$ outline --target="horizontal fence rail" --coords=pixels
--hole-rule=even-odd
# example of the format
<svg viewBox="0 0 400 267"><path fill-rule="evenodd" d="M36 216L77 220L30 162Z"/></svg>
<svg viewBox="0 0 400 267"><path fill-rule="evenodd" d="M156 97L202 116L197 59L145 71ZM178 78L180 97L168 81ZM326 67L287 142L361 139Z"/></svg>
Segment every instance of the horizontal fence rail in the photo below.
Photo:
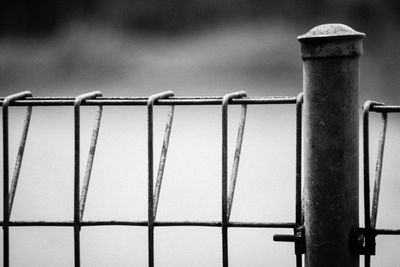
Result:
<svg viewBox="0 0 400 267"><path fill-rule="evenodd" d="M96 106L100 105L105 106L147 106L148 102L148 97L98 97L95 99L89 99L84 101L80 106ZM10 106L74 106L75 98L71 97L25 97L27 98L15 100L8 104ZM160 99L155 102L154 105L222 105L223 97L215 96L204 97L198 96L192 97L171 97L167 99ZM296 97L284 96L272 96L270 97L249 97L229 100L229 104L234 105L255 105L278 104L296 104ZM1 104L3 105L5 99L0 97Z"/></svg>
<svg viewBox="0 0 400 267"><path fill-rule="evenodd" d="M3 261L5 267L9 266L9 227L47 226L52 227L74 227L74 261L76 267L80 267L80 231L82 227L97 226L142 226L148 228L148 266L154 267L154 227L188 226L207 227L220 227L222 232L222 266L228 267L228 228L270 228L293 229L295 240L291 236L281 235L274 236L275 241L295 241L296 266L302 266L302 255L304 251L302 244L301 231L303 223L301 197L301 155L302 107L303 99L301 94L297 97L280 96L266 97L248 97L244 91L235 92L222 96L210 96L180 97L174 96L172 91L168 91L148 97L105 97L98 91L88 93L75 97L33 97L29 91L23 92L0 99L0 103L3 108L3 161L4 171L3 176L4 190L3 195L4 207L3 221L0 222L4 230L3 241L4 256ZM296 184L295 213L294 222L243 222L230 220L239 166L242 144L244 136L248 105L274 105L276 104L292 104L296 105L296 160L296 167L294 178ZM174 108L177 105L221 105L222 138L221 142L222 164L221 221L157 221L156 217L165 166L174 116ZM91 221L84 220L84 213L95 155L103 110L103 106L147 106L148 180L148 221L136 221L102 220ZM74 106L74 209L73 220L67 221L15 221L9 220L17 187L17 183L19 175L33 107L42 106ZM9 120L9 106L17 106L28 107L10 189L9 182L9 134L8 130ZM80 126L81 106L97 106L98 110L94 119L94 124L84 176L83 185L80 191ZM153 153L153 107L164 105L170 106L167 119L162 147L155 184L153 170L154 164ZM228 184L228 109L229 105L241 105L241 111L230 181Z"/></svg>

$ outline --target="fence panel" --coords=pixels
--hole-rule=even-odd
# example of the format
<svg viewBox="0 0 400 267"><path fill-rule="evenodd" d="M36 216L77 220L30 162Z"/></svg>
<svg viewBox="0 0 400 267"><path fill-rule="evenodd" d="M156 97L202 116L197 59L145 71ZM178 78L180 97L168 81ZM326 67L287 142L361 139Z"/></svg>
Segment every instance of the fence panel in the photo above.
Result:
<svg viewBox="0 0 400 267"><path fill-rule="evenodd" d="M80 232L82 227L114 225L148 227L148 266L154 267L154 229L158 227L189 226L221 228L222 266L229 267L228 228L285 228L293 230L293 235L274 235L274 241L293 242L297 267L303 266L303 255L306 267L327 266L359 266L359 255L365 255L365 266L370 267L370 256L375 254L375 239L377 235L400 235L400 229L376 229L388 113L400 113L400 106L388 106L378 102L368 101L363 108L364 209L365 224L363 228L359 227L358 180L359 159L358 134L359 111L358 102L359 73L358 58L363 53L362 42L364 35L342 24L329 24L316 27L299 37L302 49L304 80L304 92L295 97L248 97L244 91L213 97L177 97L171 90L148 97L105 97L98 91L74 97L34 97L27 91L19 93L0 99L3 111L3 222L3 267L9 267L10 244L9 231L11 227L38 226L71 227L74 231L74 265L80 267ZM293 179L295 186L295 208L292 222L230 221L239 167L242 144L244 136L248 105L288 105L296 105L296 170ZM157 221L157 212L174 116L174 108L179 105L216 105L221 107L221 221ZM147 106L147 165L148 169L147 220L84 220L84 213L92 169L103 110L103 106ZM74 106L74 166L73 221L11 221L10 216L14 201L33 109L38 106ZM81 106L98 106L83 182L82 191L80 187L80 110ZM9 106L22 106L27 108L13 174L10 184L9 162ZM372 203L370 199L369 146L369 112L382 113L382 131L380 136ZM157 172L154 176L153 108L164 105L170 107ZM241 105L241 110L236 145L234 149L231 176L228 183L228 108L232 105Z"/></svg>

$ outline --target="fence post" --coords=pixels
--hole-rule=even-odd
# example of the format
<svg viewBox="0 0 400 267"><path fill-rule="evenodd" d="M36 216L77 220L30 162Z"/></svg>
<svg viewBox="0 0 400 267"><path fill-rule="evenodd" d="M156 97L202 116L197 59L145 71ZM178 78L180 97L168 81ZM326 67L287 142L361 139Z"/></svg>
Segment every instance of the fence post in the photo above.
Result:
<svg viewBox="0 0 400 267"><path fill-rule="evenodd" d="M342 24L324 24L316 27L298 38L300 42L303 61L303 78L304 100L303 118L304 140L304 202L306 249L305 262L307 267L331 267L336 266L359 267L359 256L353 243L354 239L352 234L359 225L359 205L358 192L359 182L359 105L358 101L359 81L359 72L358 57L363 54L362 39L365 35Z"/></svg>

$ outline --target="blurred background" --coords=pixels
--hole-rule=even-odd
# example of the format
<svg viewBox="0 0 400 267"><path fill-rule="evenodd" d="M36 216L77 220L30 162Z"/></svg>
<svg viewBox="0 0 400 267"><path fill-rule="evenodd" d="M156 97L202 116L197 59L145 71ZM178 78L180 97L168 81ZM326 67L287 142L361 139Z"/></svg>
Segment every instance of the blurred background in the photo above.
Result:
<svg viewBox="0 0 400 267"><path fill-rule="evenodd" d="M69 1L33 0L3 0L0 9L0 97L28 89L36 96L74 96L99 89L105 96L145 96L171 89L179 96L196 95L220 95L239 90L246 90L249 96L296 95L302 91L302 64L297 36L320 24L329 23L344 23L367 35L364 42L365 54L360 60L360 106L367 98L391 104L400 104L400 65L400 2L393 0L312 0L308 1L292 0L271 1L251 0L112 0L73 0ZM249 106L236 194L232 212L232 221L294 221L295 127L294 106ZM177 107L157 218L161 220L220 220L220 124L220 107ZM147 220L146 111L144 107L105 107L84 219ZM12 216L12 220L71 220L73 213L73 110L69 107L41 107L34 110ZM143 227L92 227L82 229L82 266L147 266L147 230ZM219 266L221 262L220 229L189 227L155 229L156 266ZM73 266L73 230L69 228L27 228L11 229L11 266ZM272 234L291 232L282 230L230 229L230 266L294 266L293 244L272 243ZM400 228L400 215L395 213L400 204L397 154L400 149L400 119L394 114L389 116L388 137L384 166L378 228ZM378 237L377 256L373 258L375 266L397 266L400 256L396 251L400 240L395 237ZM83 174L95 111L93 106L82 109L81 150L81 169ZM11 108L10 133L10 157L15 159L25 108ZM166 107L157 107L155 113L155 156L160 151L167 111ZM232 158L239 115L239 107L230 107L229 135L230 163ZM373 174L379 128L379 116L371 114L371 170Z"/></svg>
<svg viewBox="0 0 400 267"><path fill-rule="evenodd" d="M37 95L75 95L87 90L100 89L107 95L134 95L140 93L147 95L167 88L172 89L179 95L190 94L194 89L197 94L219 94L245 87L251 94L298 94L301 84L301 63L298 43L295 38L318 24L340 22L366 33L365 47L366 55L362 61L362 96L377 92L381 98L387 96L398 98L395 88L399 85L398 51L399 43L400 4L396 1L360 0L333 1L321 0L304 1L294 0L271 1L249 0L172 0L168 1L150 0L103 0L99 1L85 0L61 2L57 1L4 0L1 7L0 78L2 95L28 87Z"/></svg>

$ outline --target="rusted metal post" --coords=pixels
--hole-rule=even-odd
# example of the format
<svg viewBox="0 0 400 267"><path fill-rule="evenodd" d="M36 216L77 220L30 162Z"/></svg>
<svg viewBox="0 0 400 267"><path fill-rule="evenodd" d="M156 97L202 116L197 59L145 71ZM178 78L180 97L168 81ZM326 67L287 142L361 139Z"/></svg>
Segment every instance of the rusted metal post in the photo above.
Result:
<svg viewBox="0 0 400 267"><path fill-rule="evenodd" d="M328 267L339 266L354 267L359 266L359 257L354 242L354 231L359 227L359 201L358 197L359 161L359 105L358 101L359 87L359 72L358 57L363 54L362 39L365 35L342 24L324 24L316 27L298 38L301 44L303 63L304 111L303 115L304 123L304 194L306 253L305 262L307 267Z"/></svg>

